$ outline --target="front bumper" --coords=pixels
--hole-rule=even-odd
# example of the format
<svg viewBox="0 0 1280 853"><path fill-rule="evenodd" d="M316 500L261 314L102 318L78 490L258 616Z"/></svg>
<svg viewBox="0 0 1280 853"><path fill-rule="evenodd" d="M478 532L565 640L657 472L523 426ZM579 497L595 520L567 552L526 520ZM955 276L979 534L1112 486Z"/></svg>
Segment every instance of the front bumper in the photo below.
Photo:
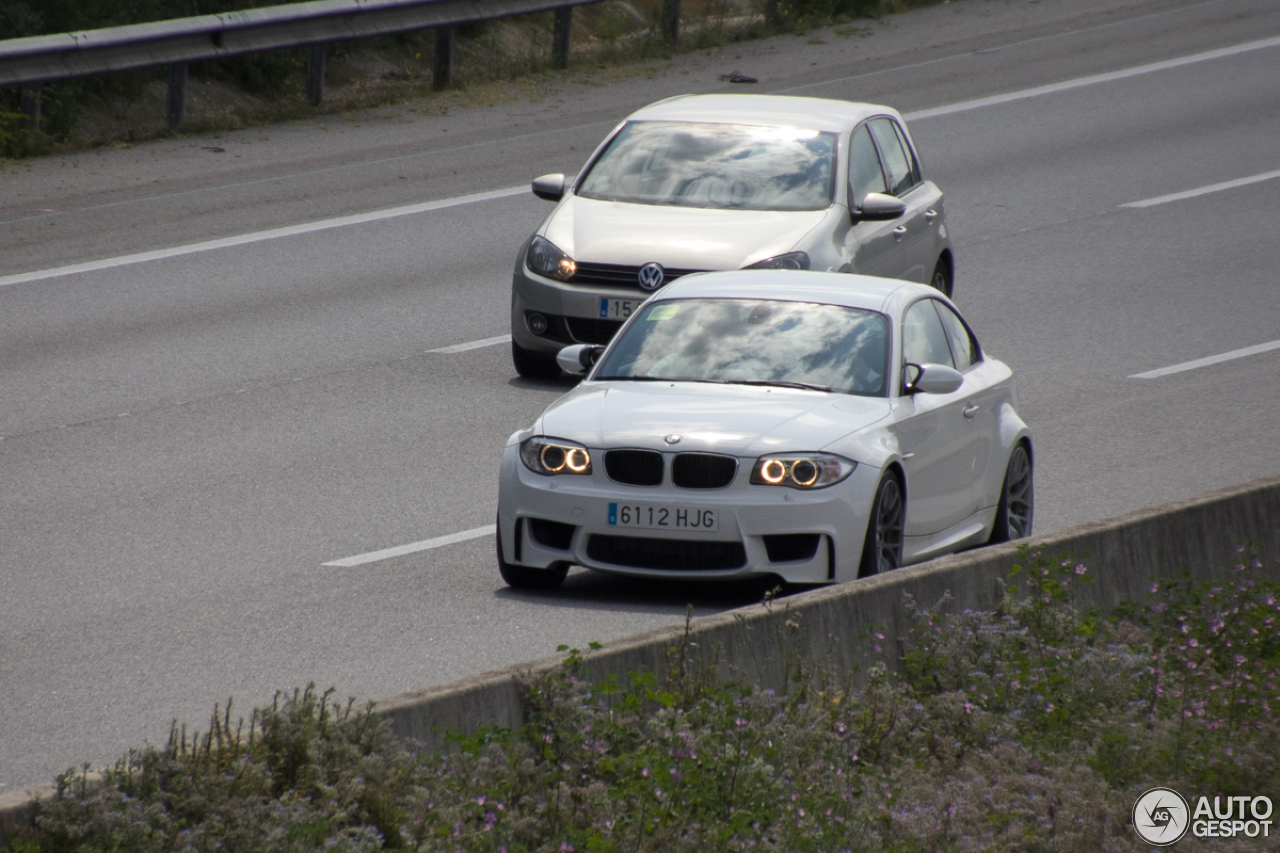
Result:
<svg viewBox="0 0 1280 853"><path fill-rule="evenodd" d="M856 578L869 509L880 472L860 464L843 483L813 492L749 484L749 471L755 459L739 459L737 476L729 486L718 489L683 489L666 482L659 486L630 486L612 482L597 462L591 475L544 476L531 472L519 461L517 444L506 447L500 473L498 531L505 560L536 569L567 563L616 574L667 579L733 579L772 574L787 582L810 584L850 580ZM610 524L610 505L670 506L690 511L714 510L719 520L716 531L633 529ZM603 451L592 447L593 460L602 459Z"/></svg>
<svg viewBox="0 0 1280 853"><path fill-rule="evenodd" d="M627 284L625 275L615 275L619 283L601 284L573 280L564 281L539 275L526 266L522 249L513 273L511 327L514 342L525 350L546 355L554 354L565 346L577 343L605 345L610 341L630 313L614 313L615 299L627 303L627 311L633 312L656 291L645 291L637 284ZM546 322L546 330L540 334L533 332L529 316L538 313ZM627 268L584 264L614 273ZM680 270L672 279L692 271Z"/></svg>

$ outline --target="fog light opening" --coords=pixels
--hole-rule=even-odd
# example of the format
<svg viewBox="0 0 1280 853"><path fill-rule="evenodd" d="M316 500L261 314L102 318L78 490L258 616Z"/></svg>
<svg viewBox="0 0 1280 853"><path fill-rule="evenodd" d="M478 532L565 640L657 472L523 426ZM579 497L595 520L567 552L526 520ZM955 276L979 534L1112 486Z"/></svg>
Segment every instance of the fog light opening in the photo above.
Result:
<svg viewBox="0 0 1280 853"><path fill-rule="evenodd" d="M539 336L544 335L548 329L548 321L546 317L538 313L530 313L527 318L527 323L530 331Z"/></svg>

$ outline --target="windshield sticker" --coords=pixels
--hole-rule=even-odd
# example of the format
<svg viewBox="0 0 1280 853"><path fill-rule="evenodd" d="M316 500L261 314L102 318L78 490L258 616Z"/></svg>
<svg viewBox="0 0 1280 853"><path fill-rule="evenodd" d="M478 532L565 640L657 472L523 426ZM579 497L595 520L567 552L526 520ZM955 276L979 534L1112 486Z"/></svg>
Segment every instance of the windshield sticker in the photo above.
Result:
<svg viewBox="0 0 1280 853"><path fill-rule="evenodd" d="M680 306L675 303L664 303L656 306L651 310L646 318L647 321L659 321L669 319L673 317L679 312Z"/></svg>

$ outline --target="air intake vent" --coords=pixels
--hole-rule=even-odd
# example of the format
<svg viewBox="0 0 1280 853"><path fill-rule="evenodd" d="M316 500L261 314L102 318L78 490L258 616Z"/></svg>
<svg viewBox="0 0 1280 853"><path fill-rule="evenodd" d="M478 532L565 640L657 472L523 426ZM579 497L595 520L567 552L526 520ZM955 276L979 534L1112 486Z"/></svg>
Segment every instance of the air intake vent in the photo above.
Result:
<svg viewBox="0 0 1280 853"><path fill-rule="evenodd" d="M570 336L577 342L598 345L604 345L608 344L621 326L622 322L600 319L573 317L565 317Z"/></svg>
<svg viewBox="0 0 1280 853"><path fill-rule="evenodd" d="M771 563L803 561L812 560L816 553L820 540L820 534L812 533L805 534L790 534L766 535L762 537L766 548L768 559Z"/></svg>
<svg viewBox="0 0 1280 853"><path fill-rule="evenodd" d="M737 458L715 454L695 453L681 453L674 458L672 472L672 481L676 486L693 489L709 489L722 488L729 485L736 476Z"/></svg>
<svg viewBox="0 0 1280 853"><path fill-rule="evenodd" d="M561 550L569 550L576 527L569 524L547 520L532 518L528 520L531 538L545 547Z"/></svg>
<svg viewBox="0 0 1280 853"><path fill-rule="evenodd" d="M604 563L635 568L689 571L713 571L739 568L746 564L746 551L740 542L710 542L599 535L591 535L588 544L588 555L594 560Z"/></svg>
<svg viewBox="0 0 1280 853"><path fill-rule="evenodd" d="M660 485L663 479L663 457L659 452L644 450L620 449L608 451L605 455L605 469L610 479L618 483L643 486Z"/></svg>

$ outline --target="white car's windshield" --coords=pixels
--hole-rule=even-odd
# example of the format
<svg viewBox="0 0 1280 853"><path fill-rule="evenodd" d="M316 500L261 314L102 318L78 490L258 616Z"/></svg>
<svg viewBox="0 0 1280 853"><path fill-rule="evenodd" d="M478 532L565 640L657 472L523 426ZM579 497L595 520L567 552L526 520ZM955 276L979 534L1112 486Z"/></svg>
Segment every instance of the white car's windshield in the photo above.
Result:
<svg viewBox="0 0 1280 853"><path fill-rule="evenodd" d="M603 200L703 208L763 210L820 210L832 204L837 134L792 128L677 122L630 122L615 136L576 190L579 196Z"/></svg>
<svg viewBox="0 0 1280 853"><path fill-rule="evenodd" d="M869 396L885 396L888 352L888 318L876 312L832 305L797 302L725 299L687 299L649 303L621 335L593 377L598 380L663 380L794 386Z"/></svg>

